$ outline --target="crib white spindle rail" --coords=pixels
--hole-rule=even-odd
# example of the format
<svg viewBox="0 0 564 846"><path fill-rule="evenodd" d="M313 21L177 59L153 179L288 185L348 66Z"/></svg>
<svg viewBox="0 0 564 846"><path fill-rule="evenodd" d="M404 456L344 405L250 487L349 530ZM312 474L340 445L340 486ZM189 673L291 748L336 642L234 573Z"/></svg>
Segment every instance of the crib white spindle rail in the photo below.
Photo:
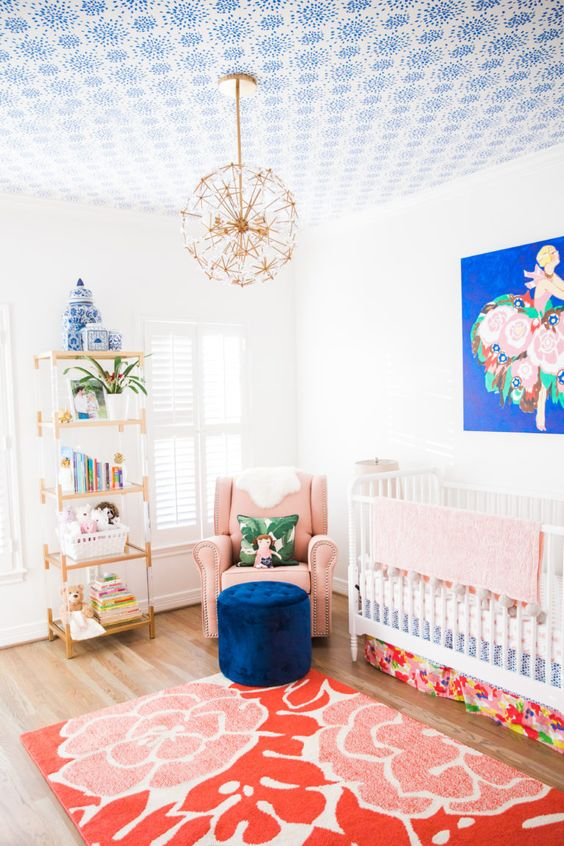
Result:
<svg viewBox="0 0 564 846"><path fill-rule="evenodd" d="M447 647L447 624L446 626L447 618L447 589L445 583L441 581L441 635L440 644L445 650Z"/></svg>
<svg viewBox="0 0 564 846"><path fill-rule="evenodd" d="M442 483L435 468L425 467L359 477L351 486L349 509L349 604L351 651L356 661L358 636L366 634L522 696L564 711L564 498L518 494L513 491L494 490L451 482ZM429 578L410 570L403 572L374 560L374 540L378 527L373 511L376 497L389 496L411 502L426 503L536 521L542 524L543 544L541 582L541 614L537 615L518 602L478 592L475 586L464 586Z"/></svg>
<svg viewBox="0 0 564 846"><path fill-rule="evenodd" d="M476 612L475 616L476 622L476 637L475 641L476 645L476 650L475 654L478 659L483 660L482 653L483 628L482 609L482 600L481 595L478 591L475 595L475 602Z"/></svg>
<svg viewBox="0 0 564 846"><path fill-rule="evenodd" d="M430 617L429 621L430 637L431 643L434 642L435 632L435 618L436 608L437 586L436 580L430 578L429 587L429 597Z"/></svg>
<svg viewBox="0 0 564 846"><path fill-rule="evenodd" d="M522 639L518 635L516 646L516 669L517 673L523 673L522 662ZM518 634L523 632L523 622L522 618L523 614L523 607L521 603L518 602L516 614L516 625Z"/></svg>
<svg viewBox="0 0 564 846"><path fill-rule="evenodd" d="M369 586L370 606L370 615L371 619L375 620L377 619L376 612L376 572L373 570L369 572L370 578Z"/></svg>
<svg viewBox="0 0 564 846"><path fill-rule="evenodd" d="M544 536L544 557L547 564L546 577L546 599L547 607L545 627L545 681L550 684L550 679L546 677L551 675L553 638L552 633L555 614L554 615L553 588L554 575L552 566L553 560L553 535L549 533Z"/></svg>
<svg viewBox="0 0 564 846"><path fill-rule="evenodd" d="M359 524L360 536L360 567L359 590L361 598L361 608L368 594L367 589L367 578L366 574L369 562L367 561L366 547L365 515L367 508L367 503L363 502L360 506L360 520Z"/></svg>
<svg viewBox="0 0 564 846"><path fill-rule="evenodd" d="M470 655L470 618L469 620L470 612L470 590L466 587L464 591L464 651L465 655Z"/></svg>
<svg viewBox="0 0 564 846"><path fill-rule="evenodd" d="M509 625L509 619L508 608L503 604L502 609L502 666L504 670L509 669L509 633L508 629Z"/></svg>
<svg viewBox="0 0 564 846"><path fill-rule="evenodd" d="M378 607L378 614L377 619L380 623L384 624L384 614L385 598L384 594L385 578L384 568L380 563L379 571L379 575L380 575L378 587L379 592Z"/></svg>
<svg viewBox="0 0 564 846"><path fill-rule="evenodd" d="M408 575L408 633L411 635L415 635L414 624L415 617L414 612L414 584L415 586L414 574L410 572Z"/></svg>
<svg viewBox="0 0 564 846"><path fill-rule="evenodd" d="M400 569L398 577L398 630L403 631L404 625L404 573Z"/></svg>
<svg viewBox="0 0 564 846"><path fill-rule="evenodd" d="M426 619L425 610L425 580L421 577L419 584L419 622L418 633L420 638L425 638L425 623Z"/></svg>
<svg viewBox="0 0 564 846"><path fill-rule="evenodd" d="M534 680L536 677L536 662L533 656L535 655L536 645L538 641L538 628L537 619L535 616L532 620L531 629L531 634L529 642L529 671L527 675Z"/></svg>
<svg viewBox="0 0 564 846"><path fill-rule="evenodd" d="M451 631L452 631L452 648L455 653L458 649L459 627L460 616L458 612L459 608L458 603L458 595L455 589L455 585L453 584L450 590L451 601L453 608Z"/></svg>
<svg viewBox="0 0 564 846"><path fill-rule="evenodd" d="M495 668L495 651L494 646L497 641L496 612L496 603L494 597L490 596L489 613L489 621L490 625L488 650L489 662L492 668Z"/></svg>
<svg viewBox="0 0 564 846"><path fill-rule="evenodd" d="M563 540L559 563L560 565L560 573L562 574L561 583L561 597L560 614L561 630L564 631L564 540ZM558 605L558 599L556 599L555 606L557 609Z"/></svg>

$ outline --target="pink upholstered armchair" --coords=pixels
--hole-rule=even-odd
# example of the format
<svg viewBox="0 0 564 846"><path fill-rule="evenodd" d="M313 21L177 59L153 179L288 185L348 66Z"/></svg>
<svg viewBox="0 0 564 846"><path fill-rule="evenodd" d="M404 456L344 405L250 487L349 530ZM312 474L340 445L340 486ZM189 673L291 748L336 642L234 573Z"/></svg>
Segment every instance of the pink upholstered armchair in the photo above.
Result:
<svg viewBox="0 0 564 846"><path fill-rule="evenodd" d="M327 497L326 478L298 472L300 490L287 496L274 508L262 508L256 505L247 492L236 487L232 478L219 478L216 483L214 518L215 535L198 543L193 551L194 560L200 571L201 585L202 618L204 635L209 638L217 637L217 597L221 590L241 582L265 579L290 582L304 588L311 596L312 636L328 636L331 630L332 592L333 572L337 558L337 546L327 535ZM237 516L268 517L292 515L299 514L295 538L295 552L299 565L281 566L266 570L235 566L239 559L241 536Z"/></svg>

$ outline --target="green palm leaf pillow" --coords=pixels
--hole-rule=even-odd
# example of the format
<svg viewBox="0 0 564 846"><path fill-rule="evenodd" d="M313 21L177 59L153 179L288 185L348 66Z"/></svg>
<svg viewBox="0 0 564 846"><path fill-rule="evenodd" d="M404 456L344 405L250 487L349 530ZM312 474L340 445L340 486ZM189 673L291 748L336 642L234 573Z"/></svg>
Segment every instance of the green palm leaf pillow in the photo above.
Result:
<svg viewBox="0 0 564 846"><path fill-rule="evenodd" d="M272 562L274 566L298 565L295 559L295 528L300 515L294 515L271 518L267 517L261 518L238 515L238 520L242 536L240 558L240 566L250 566L254 565L257 548L256 539L259 535L268 534L272 537L274 543L272 547Z"/></svg>

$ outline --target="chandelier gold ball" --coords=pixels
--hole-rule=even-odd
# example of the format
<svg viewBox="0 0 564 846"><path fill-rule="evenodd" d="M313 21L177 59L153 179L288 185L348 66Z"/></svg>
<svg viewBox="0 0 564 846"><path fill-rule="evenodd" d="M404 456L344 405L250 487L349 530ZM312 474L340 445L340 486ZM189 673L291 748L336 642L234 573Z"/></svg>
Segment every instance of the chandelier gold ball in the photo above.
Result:
<svg viewBox="0 0 564 846"><path fill-rule="evenodd" d="M292 258L297 225L297 212L293 196L271 169L250 167L242 163L241 144L240 99L254 94L257 86L256 78L247 74L235 73L219 78L219 88L222 93L236 100L237 160L219 168L201 179L181 213L185 246L190 255L196 260L209 280L245 287L259 281L271 281L283 266Z"/></svg>

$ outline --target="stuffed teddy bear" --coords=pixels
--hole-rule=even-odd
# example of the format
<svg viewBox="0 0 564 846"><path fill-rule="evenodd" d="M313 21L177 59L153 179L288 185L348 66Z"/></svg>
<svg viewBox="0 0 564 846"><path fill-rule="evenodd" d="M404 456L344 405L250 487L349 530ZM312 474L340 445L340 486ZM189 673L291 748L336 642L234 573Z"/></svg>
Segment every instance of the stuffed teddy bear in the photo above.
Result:
<svg viewBox="0 0 564 846"><path fill-rule="evenodd" d="M259 535L255 540L258 548L255 558L254 567L258 569L271 568L274 566L272 559L272 547L274 542L271 536L267 534L263 535Z"/></svg>
<svg viewBox="0 0 564 846"><path fill-rule="evenodd" d="M63 601L60 610L61 621L65 624L70 622L72 612L81 612L85 618L89 618L93 617L93 610L90 604L84 602L84 590L81 584L61 586L61 594Z"/></svg>

